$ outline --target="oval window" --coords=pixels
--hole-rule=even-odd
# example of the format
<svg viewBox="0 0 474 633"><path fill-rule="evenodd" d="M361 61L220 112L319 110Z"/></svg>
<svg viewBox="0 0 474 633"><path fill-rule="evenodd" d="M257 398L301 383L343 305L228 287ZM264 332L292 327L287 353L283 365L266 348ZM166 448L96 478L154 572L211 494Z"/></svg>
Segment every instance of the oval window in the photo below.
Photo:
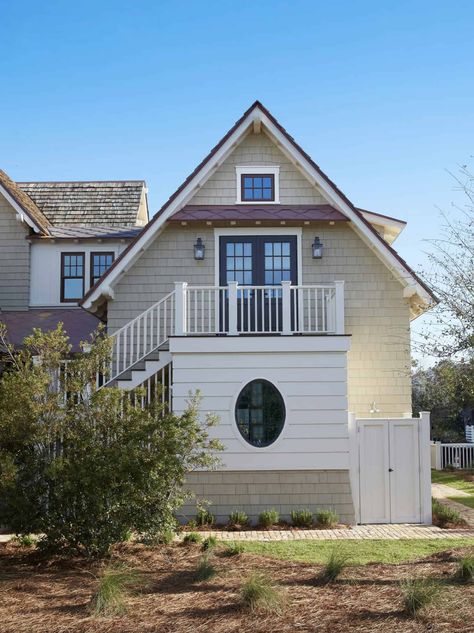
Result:
<svg viewBox="0 0 474 633"><path fill-rule="evenodd" d="M241 391L237 400L235 411L235 416L238 429L243 438L251 445L257 447L266 447L273 443L279 436L283 428L285 420L285 407L283 399L280 393L272 383L262 379L250 381Z"/></svg>

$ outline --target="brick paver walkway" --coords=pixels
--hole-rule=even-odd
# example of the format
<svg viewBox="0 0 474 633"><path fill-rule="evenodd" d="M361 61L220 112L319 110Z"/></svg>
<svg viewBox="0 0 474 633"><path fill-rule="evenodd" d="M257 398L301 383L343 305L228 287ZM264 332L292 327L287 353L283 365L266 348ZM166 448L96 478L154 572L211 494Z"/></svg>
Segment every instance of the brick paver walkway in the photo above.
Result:
<svg viewBox="0 0 474 633"><path fill-rule="evenodd" d="M443 504L448 506L457 511L470 527L474 528L474 509L452 500L448 497L473 497L470 494L443 484L432 484L432 496L439 500Z"/></svg>

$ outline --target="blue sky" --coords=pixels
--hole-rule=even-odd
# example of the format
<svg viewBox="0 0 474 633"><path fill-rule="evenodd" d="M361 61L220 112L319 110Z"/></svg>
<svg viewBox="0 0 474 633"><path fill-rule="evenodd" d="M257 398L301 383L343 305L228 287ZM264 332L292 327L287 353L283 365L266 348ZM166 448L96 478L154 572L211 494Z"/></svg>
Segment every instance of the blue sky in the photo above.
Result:
<svg viewBox="0 0 474 633"><path fill-rule="evenodd" d="M472 79L474 3L470 1L442 2L291 1L187 2L150 1L7 2L3 0L0 25L1 121L0 166L16 180L107 179L144 178L148 181L150 209L154 212L255 98L262 101L356 205L406 219L409 225L395 245L416 269L424 264L425 239L440 234L437 206L448 209L452 201L463 201L446 171L468 162L474 150L474 83Z"/></svg>

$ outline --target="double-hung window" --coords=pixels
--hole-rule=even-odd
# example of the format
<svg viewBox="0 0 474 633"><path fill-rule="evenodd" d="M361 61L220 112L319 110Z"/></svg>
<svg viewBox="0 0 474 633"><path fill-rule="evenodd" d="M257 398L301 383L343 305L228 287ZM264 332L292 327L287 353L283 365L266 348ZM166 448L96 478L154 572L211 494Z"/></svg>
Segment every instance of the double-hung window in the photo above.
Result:
<svg viewBox="0 0 474 633"><path fill-rule="evenodd" d="M85 268L85 254L82 252L61 253L61 302L75 302L81 300L84 294Z"/></svg>
<svg viewBox="0 0 474 633"><path fill-rule="evenodd" d="M91 287L96 283L105 272L109 269L112 264L114 260L114 252L92 252L90 260L90 283Z"/></svg>

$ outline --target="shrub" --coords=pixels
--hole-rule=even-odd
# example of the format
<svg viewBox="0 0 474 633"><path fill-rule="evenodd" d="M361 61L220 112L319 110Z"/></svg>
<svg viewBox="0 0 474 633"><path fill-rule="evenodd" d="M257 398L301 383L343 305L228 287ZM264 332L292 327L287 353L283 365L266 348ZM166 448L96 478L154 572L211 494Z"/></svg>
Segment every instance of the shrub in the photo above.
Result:
<svg viewBox="0 0 474 633"><path fill-rule="evenodd" d="M445 527L450 524L453 525L463 525L464 521L461 516L456 510L444 505L437 500L433 498L432 501L432 508L433 522L441 528Z"/></svg>
<svg viewBox="0 0 474 633"><path fill-rule="evenodd" d="M106 568L99 579L98 586L91 602L93 612L97 615L102 615L106 616L119 615L125 612L126 608L125 601L127 590L133 586L142 582L142 578L138 572L125 566L111 566Z"/></svg>
<svg viewBox="0 0 474 633"><path fill-rule="evenodd" d="M229 515L228 528L239 529L245 527L249 524L249 518L247 514L243 511L234 511Z"/></svg>
<svg viewBox="0 0 474 633"><path fill-rule="evenodd" d="M215 576L217 572L215 568L211 562L208 555L204 555L200 559L196 568L196 579L199 581L204 581L209 580Z"/></svg>
<svg viewBox="0 0 474 633"><path fill-rule="evenodd" d="M215 517L207 509L203 508L199 508L196 517L196 522L197 526L210 526L214 525L215 521Z"/></svg>
<svg viewBox="0 0 474 633"><path fill-rule="evenodd" d="M272 509L261 512L259 516L259 525L265 528L269 528L279 523L279 512L275 509Z"/></svg>
<svg viewBox="0 0 474 633"><path fill-rule="evenodd" d="M455 575L455 579L460 582L469 583L474 580L474 556L467 556L462 558L458 562L458 566Z"/></svg>
<svg viewBox="0 0 474 633"><path fill-rule="evenodd" d="M321 510L316 515L316 521L319 526L323 526L327 528L331 528L336 526L338 524L339 520L337 513L331 510Z"/></svg>
<svg viewBox="0 0 474 633"><path fill-rule="evenodd" d="M285 602L283 593L280 588L275 585L268 577L260 573L253 573L243 584L241 592L243 603L251 610L261 610L271 612L281 613Z"/></svg>
<svg viewBox="0 0 474 633"><path fill-rule="evenodd" d="M216 547L217 543L217 538L214 536L209 536L203 541L202 545L202 549L205 550L210 550Z"/></svg>
<svg viewBox="0 0 474 633"><path fill-rule="evenodd" d="M440 584L427 577L426 579L410 579L401 581L400 586L402 593L405 611L410 615L415 616L419 610L434 600L439 595L440 589Z"/></svg>
<svg viewBox="0 0 474 633"><path fill-rule="evenodd" d="M327 561L320 575L320 580L328 584L334 582L348 565L349 555L343 551L335 547L331 552Z"/></svg>
<svg viewBox="0 0 474 633"><path fill-rule="evenodd" d="M17 535L12 539L14 543L18 544L20 547L24 547L27 548L31 547L35 544L35 540L33 538L30 534L20 534L22 535Z"/></svg>
<svg viewBox="0 0 474 633"><path fill-rule="evenodd" d="M185 544L195 543L199 543L202 541L202 537L199 533L193 532L191 532L186 534L183 538L182 542Z"/></svg>
<svg viewBox="0 0 474 633"><path fill-rule="evenodd" d="M225 557L226 556L230 557L238 555L244 552L244 547L243 543L234 541L227 544L222 553Z"/></svg>
<svg viewBox="0 0 474 633"><path fill-rule="evenodd" d="M312 527L313 523L313 515L311 511L307 510L295 510L291 512L291 519L293 526L298 527L303 527L308 528Z"/></svg>
<svg viewBox="0 0 474 633"><path fill-rule="evenodd" d="M189 521L188 520L187 524L186 524L188 528L192 529L196 529L197 527L197 523L194 519Z"/></svg>
<svg viewBox="0 0 474 633"><path fill-rule="evenodd" d="M99 333L94 336L89 352L70 359L65 372L61 361L69 356L70 346L66 334L59 325L56 330L44 333L37 329L25 340L21 351L7 350L12 362L0 381L0 522L16 533L43 534L37 545L53 551L63 550L95 557L106 554L112 544L123 541L129 531L153 537L175 526L174 513L189 495L184 486L186 475L197 468L211 469L216 462L213 451L220 446L208 436L206 427L201 424L198 413L198 397L193 398L183 415L171 414L159 398L142 408L142 397L130 397L130 393L115 387L96 389L95 373L110 364L111 340ZM0 346L4 347L5 331L0 324ZM58 388L51 389L51 376L58 376ZM41 362L33 363L32 356L38 357Z"/></svg>

